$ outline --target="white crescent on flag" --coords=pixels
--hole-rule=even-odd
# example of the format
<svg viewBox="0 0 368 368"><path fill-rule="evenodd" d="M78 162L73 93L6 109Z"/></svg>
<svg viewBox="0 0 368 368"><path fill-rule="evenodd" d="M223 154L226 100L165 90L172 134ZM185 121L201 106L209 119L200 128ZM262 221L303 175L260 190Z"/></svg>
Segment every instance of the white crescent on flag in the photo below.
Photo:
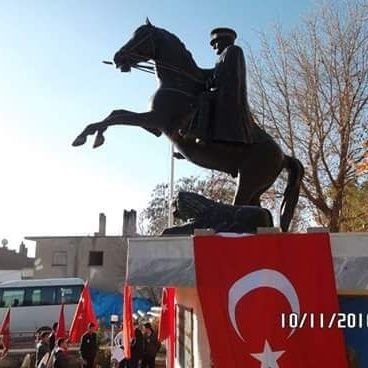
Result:
<svg viewBox="0 0 368 368"><path fill-rule="evenodd" d="M242 277L235 282L234 283L229 290L228 297L228 311L231 323L238 336L245 342L245 339L240 332L236 320L236 306L241 299L250 292L256 289L264 287L275 289L285 296L289 303L293 313L300 314L300 306L298 296L294 287L288 278L278 271L270 269L262 269L250 273ZM292 329L288 337L290 337L296 330Z"/></svg>

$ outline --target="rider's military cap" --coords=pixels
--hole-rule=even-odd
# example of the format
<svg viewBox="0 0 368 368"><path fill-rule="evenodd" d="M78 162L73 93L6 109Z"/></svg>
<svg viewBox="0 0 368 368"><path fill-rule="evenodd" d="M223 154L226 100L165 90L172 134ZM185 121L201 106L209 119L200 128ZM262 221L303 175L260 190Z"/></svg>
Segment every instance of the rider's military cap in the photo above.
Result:
<svg viewBox="0 0 368 368"><path fill-rule="evenodd" d="M233 39L234 42L237 36L236 32L232 29L223 27L220 28L216 28L212 30L210 34L211 38L210 44L213 46L217 39L221 38L222 37L228 37Z"/></svg>

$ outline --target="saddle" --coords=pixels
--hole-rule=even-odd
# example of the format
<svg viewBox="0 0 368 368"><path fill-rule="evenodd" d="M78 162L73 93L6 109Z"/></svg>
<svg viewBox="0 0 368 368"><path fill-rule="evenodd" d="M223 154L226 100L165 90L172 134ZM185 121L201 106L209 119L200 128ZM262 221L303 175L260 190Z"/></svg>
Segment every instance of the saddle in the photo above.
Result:
<svg viewBox="0 0 368 368"><path fill-rule="evenodd" d="M183 128L181 132L184 137L188 139L198 140L203 143L210 142L212 137L211 128L211 124L213 113L214 91L207 91L202 93L199 97L194 113L184 129Z"/></svg>

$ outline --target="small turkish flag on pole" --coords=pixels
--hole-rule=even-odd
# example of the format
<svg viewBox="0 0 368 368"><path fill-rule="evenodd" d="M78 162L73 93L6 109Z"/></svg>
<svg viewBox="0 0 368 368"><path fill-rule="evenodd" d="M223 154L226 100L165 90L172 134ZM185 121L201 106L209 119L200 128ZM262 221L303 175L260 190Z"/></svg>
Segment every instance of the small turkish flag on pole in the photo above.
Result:
<svg viewBox="0 0 368 368"><path fill-rule="evenodd" d="M4 316L0 329L0 335L2 338L2 351L0 357L0 358L4 357L9 349L10 343L10 314L11 308L9 307L5 315Z"/></svg>
<svg viewBox="0 0 368 368"><path fill-rule="evenodd" d="M134 336L134 330L132 314L133 314L132 305L132 287L125 284L124 291L124 295L123 318L123 336L124 354L126 359L131 359L131 354L130 343Z"/></svg>
<svg viewBox="0 0 368 368"><path fill-rule="evenodd" d="M346 355L342 332L331 320L339 311L329 239L328 234L276 234L233 238L225 237L195 237L194 246L197 286L215 368L295 368L328 367L347 368Z"/></svg>
<svg viewBox="0 0 368 368"><path fill-rule="evenodd" d="M161 343L164 339L168 339L167 351L166 358L166 366L169 368L174 368L175 346L175 301L174 303L175 295L175 288L168 287L170 288L164 288L162 293L161 310L160 318L159 323L158 338Z"/></svg>
<svg viewBox="0 0 368 368"><path fill-rule="evenodd" d="M62 304L61 307L59 315L59 318L57 330L55 335L56 339L66 337L65 321L64 314L64 304Z"/></svg>
<svg viewBox="0 0 368 368"><path fill-rule="evenodd" d="M89 289L87 281L86 281L77 306L72 322L69 335L69 341L72 343L79 343L82 335L87 331L89 323L93 323L97 328L98 324L93 307Z"/></svg>

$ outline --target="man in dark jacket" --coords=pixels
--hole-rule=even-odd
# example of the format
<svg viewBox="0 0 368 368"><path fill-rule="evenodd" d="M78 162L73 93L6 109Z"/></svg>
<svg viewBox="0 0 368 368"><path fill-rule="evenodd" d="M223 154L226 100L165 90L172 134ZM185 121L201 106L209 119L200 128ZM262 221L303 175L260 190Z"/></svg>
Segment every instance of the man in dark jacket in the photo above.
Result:
<svg viewBox="0 0 368 368"><path fill-rule="evenodd" d="M49 349L51 353L53 351L55 347L56 337L56 333L58 326L58 322L55 322L52 327L52 330L49 336Z"/></svg>
<svg viewBox="0 0 368 368"><path fill-rule="evenodd" d="M42 332L39 338L39 340L36 347L36 366L37 368L44 355L49 352L49 348L48 339L49 334L47 331L43 331L45 332Z"/></svg>
<svg viewBox="0 0 368 368"><path fill-rule="evenodd" d="M135 336L131 343L131 357L128 362L128 368L138 368L139 361L142 360L143 356L144 342L143 335L141 331L137 322L136 321L134 325L135 329Z"/></svg>
<svg viewBox="0 0 368 368"><path fill-rule="evenodd" d="M81 344L80 349L81 356L83 360L83 367L89 368L93 368L97 352L97 336L95 332L94 333L95 327L94 323L89 323L87 332L82 336Z"/></svg>
<svg viewBox="0 0 368 368"><path fill-rule="evenodd" d="M57 341L57 348L55 354L55 359L53 367L56 368L69 368L69 359L67 353L67 339L65 338L59 338Z"/></svg>
<svg viewBox="0 0 368 368"><path fill-rule="evenodd" d="M155 361L157 353L160 347L160 343L159 343L156 335L150 323L145 323L144 326L144 347L142 363L142 368L155 368Z"/></svg>

